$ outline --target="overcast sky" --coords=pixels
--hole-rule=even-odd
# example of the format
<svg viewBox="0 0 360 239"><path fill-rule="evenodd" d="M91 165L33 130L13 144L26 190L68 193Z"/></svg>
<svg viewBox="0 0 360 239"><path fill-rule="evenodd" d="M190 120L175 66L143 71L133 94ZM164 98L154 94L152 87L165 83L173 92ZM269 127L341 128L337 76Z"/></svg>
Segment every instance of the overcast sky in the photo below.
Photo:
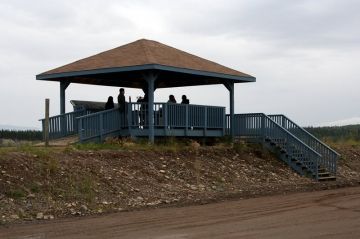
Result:
<svg viewBox="0 0 360 239"><path fill-rule="evenodd" d="M280 113L285 114L303 126L314 125L337 121L360 122L360 83L359 79L360 59L360 0L282 0L186 1L87 0L81 1L51 0L1 0L0 5L0 124L41 127L38 121L44 115L44 98L50 98L51 115L59 114L59 83L35 80L35 75L54 68L97 53L143 38L155 40L257 77L257 83L237 84L235 91L235 113L251 112ZM224 86L194 87L156 90L155 101L166 101L168 94L174 94L179 101L182 94L187 94L191 103L219 105L228 107L228 93ZM117 96L118 88L71 84L67 91L67 101L73 99L84 100L105 101L109 95ZM134 98L143 93L138 90L126 89L126 93ZM67 112L73 108L67 102Z"/></svg>

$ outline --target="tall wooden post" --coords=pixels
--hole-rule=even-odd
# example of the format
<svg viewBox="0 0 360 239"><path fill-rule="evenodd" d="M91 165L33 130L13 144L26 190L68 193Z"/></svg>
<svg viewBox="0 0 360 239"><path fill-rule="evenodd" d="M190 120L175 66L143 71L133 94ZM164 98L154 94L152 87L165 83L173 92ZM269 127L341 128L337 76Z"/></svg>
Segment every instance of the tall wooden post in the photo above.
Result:
<svg viewBox="0 0 360 239"><path fill-rule="evenodd" d="M60 82L60 114L65 114L66 110L65 105L65 93L66 89L69 85L71 83L67 82Z"/></svg>
<svg viewBox="0 0 360 239"><path fill-rule="evenodd" d="M234 83L232 82L227 82L223 84L225 85L225 87L229 90L229 94L230 108L230 135L233 140L235 135L234 120Z"/></svg>
<svg viewBox="0 0 360 239"><path fill-rule="evenodd" d="M157 77L156 75L152 74L148 74L144 76L147 83L148 89L147 88L148 104L148 117L149 141L152 143L154 143L154 99L155 81Z"/></svg>
<svg viewBox="0 0 360 239"><path fill-rule="evenodd" d="M50 101L49 99L45 99L45 116L44 133L44 138L46 148L48 145L49 147L49 101Z"/></svg>

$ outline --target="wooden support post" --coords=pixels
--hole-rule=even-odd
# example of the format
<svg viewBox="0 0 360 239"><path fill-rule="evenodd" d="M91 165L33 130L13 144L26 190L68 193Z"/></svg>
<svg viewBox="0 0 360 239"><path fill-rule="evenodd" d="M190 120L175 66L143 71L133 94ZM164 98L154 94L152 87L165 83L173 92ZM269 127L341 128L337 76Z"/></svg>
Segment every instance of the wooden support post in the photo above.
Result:
<svg viewBox="0 0 360 239"><path fill-rule="evenodd" d="M48 147L49 145L49 101L50 101L49 99L45 99L45 121L44 132L44 136L45 146Z"/></svg>
<svg viewBox="0 0 360 239"><path fill-rule="evenodd" d="M187 103L185 106L186 113L185 111L185 136L188 136L189 120L189 106Z"/></svg>
<svg viewBox="0 0 360 239"><path fill-rule="evenodd" d="M60 114L65 114L66 110L65 101L65 92L70 83L71 82L60 82Z"/></svg>
<svg viewBox="0 0 360 239"><path fill-rule="evenodd" d="M104 134L103 121L103 114L99 114L99 129L100 137L100 141L101 143L104 139L103 134Z"/></svg>
<svg viewBox="0 0 360 239"><path fill-rule="evenodd" d="M133 138L132 128L133 124L133 119L134 121L133 117L132 108L132 104L130 101L127 105L127 112L126 116L127 114L126 120L127 118L127 127L131 138ZM137 118L135 119L137 123L137 121L138 119L136 115L135 117ZM138 125L136 123L134 124Z"/></svg>
<svg viewBox="0 0 360 239"><path fill-rule="evenodd" d="M155 81L157 77L155 74L148 74L144 76L148 86L148 117L149 141L152 143L154 143L154 99Z"/></svg>
<svg viewBox="0 0 360 239"><path fill-rule="evenodd" d="M207 135L207 128L208 124L207 119L207 107L205 107L204 110L204 131L203 134L205 138Z"/></svg>
<svg viewBox="0 0 360 239"><path fill-rule="evenodd" d="M164 120L164 128L165 136L168 136L168 127L169 129L168 124L168 104L166 103L163 104L164 112L163 111L164 116L163 114Z"/></svg>
<svg viewBox="0 0 360 239"><path fill-rule="evenodd" d="M225 87L229 90L230 112L230 135L233 140L235 135L235 130L234 125L235 127L234 116L234 83L232 82L227 82L223 84L225 85Z"/></svg>

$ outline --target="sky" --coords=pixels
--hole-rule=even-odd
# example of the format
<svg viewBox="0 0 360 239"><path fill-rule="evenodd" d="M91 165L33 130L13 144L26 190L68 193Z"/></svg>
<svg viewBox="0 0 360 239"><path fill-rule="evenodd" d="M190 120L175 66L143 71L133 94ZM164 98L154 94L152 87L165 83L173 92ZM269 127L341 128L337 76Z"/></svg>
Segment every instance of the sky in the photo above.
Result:
<svg viewBox="0 0 360 239"><path fill-rule="evenodd" d="M36 75L46 71L89 56L143 38L155 40L160 42L252 75L258 80L254 83L237 84L235 88L235 113L263 112L268 114L283 113L302 126L318 126L337 122L360 123L360 81L358 72L360 68L360 0L250 0L194 1L98 0L80 0L74 1L58 0L0 0L0 124L34 127L40 128L39 119L43 117L45 97L50 99L50 115L59 114L59 83L34 80ZM223 85L155 90L155 101L165 102L171 93L179 100L182 94L186 94L192 103L224 106L228 107L228 92ZM75 84L71 84L66 91L67 111L72 111L70 100L82 100L105 101L109 95L116 97L119 88ZM126 89L126 95L135 99L142 91L134 89Z"/></svg>

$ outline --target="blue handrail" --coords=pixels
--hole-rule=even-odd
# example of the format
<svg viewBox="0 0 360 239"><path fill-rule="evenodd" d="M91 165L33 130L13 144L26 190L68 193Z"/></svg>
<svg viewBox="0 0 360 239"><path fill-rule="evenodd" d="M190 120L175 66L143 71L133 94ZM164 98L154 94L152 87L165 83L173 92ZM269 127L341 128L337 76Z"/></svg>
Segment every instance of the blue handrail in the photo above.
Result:
<svg viewBox="0 0 360 239"><path fill-rule="evenodd" d="M261 113L254 113L250 114L235 114L234 119L235 135L238 136L253 137L259 139L268 140L280 146L290 157L287 163L295 169L295 170L300 171L295 164L292 163L290 159L293 158L298 162L305 166L314 176L317 180L318 176L318 167L321 159L321 155L310 147L296 136L284 128L279 124L266 115ZM229 115L227 115L227 128L229 128Z"/></svg>
<svg viewBox="0 0 360 239"><path fill-rule="evenodd" d="M335 176L337 167L337 161L340 156L337 152L332 149L307 131L285 116L281 114L277 114L268 116L284 128L290 132L295 135L302 141L310 147L321 155L320 165L324 167L331 173Z"/></svg>
<svg viewBox="0 0 360 239"><path fill-rule="evenodd" d="M51 139L55 139L64 137L76 134L78 133L78 123L76 119L77 117L90 113L84 109L76 111L49 117L49 138ZM45 131L45 119L40 119L41 123L42 121L42 127L44 133Z"/></svg>

